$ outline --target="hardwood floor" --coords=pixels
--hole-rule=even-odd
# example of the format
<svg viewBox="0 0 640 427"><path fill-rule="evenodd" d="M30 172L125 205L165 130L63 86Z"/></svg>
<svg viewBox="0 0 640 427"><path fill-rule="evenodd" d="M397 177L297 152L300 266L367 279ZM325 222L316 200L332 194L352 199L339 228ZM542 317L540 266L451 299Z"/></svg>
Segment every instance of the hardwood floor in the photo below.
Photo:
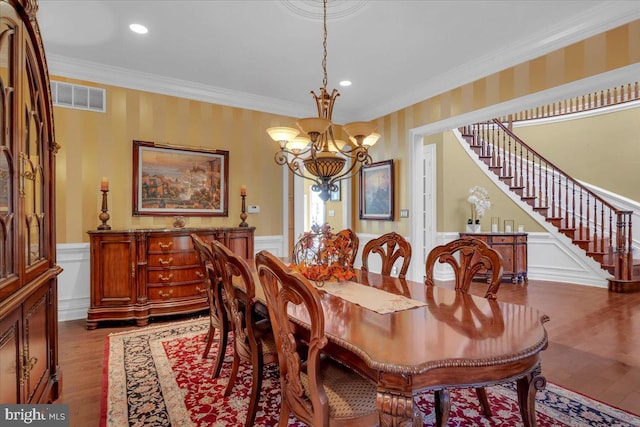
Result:
<svg viewBox="0 0 640 427"><path fill-rule="evenodd" d="M529 285L516 285L503 283L498 294L500 300L537 307L552 318L546 325L549 337L549 347L543 354L542 373L549 381L634 413L640 414L640 293L630 294L615 294L605 289L560 283L529 280ZM111 333L135 328L132 323L122 323L87 331L84 319L62 322L59 326L60 362L63 372L63 382L62 395L58 402L70 404L71 426L86 427L97 426L100 412L101 386L106 336ZM444 286L451 286L451 283L437 283ZM474 289L481 286L474 284Z"/></svg>

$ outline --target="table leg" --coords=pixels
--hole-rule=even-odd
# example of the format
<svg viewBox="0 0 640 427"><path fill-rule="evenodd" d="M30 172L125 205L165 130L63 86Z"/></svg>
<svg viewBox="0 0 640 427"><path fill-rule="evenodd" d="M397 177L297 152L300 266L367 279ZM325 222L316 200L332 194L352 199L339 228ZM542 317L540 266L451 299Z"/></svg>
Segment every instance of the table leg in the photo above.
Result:
<svg viewBox="0 0 640 427"><path fill-rule="evenodd" d="M412 394L398 394L387 391L379 390L377 394L376 405L380 418L380 427L423 427L422 415L414 402Z"/></svg>
<svg viewBox="0 0 640 427"><path fill-rule="evenodd" d="M535 405L535 396L537 391L543 389L546 385L546 380L541 374L541 369L538 365L534 370L525 376L517 380L517 392L520 411L523 421L524 427L537 427Z"/></svg>

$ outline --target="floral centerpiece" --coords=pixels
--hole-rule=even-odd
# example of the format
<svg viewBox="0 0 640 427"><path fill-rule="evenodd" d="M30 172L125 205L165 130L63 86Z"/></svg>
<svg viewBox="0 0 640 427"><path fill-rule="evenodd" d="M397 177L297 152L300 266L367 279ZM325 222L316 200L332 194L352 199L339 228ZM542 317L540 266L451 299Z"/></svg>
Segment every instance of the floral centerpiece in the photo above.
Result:
<svg viewBox="0 0 640 427"><path fill-rule="evenodd" d="M484 188L479 186L475 186L469 189L469 195L467 200L471 205L471 217L468 221L468 224L479 224L480 220L491 206L488 191Z"/></svg>
<svg viewBox="0 0 640 427"><path fill-rule="evenodd" d="M308 279L319 282L330 281L346 281L355 278L355 272L352 265L353 251L358 249L352 247L352 243L347 234L340 232L334 235L330 225L313 225L310 232L305 232L296 243L293 252L293 263L289 266L304 275Z"/></svg>

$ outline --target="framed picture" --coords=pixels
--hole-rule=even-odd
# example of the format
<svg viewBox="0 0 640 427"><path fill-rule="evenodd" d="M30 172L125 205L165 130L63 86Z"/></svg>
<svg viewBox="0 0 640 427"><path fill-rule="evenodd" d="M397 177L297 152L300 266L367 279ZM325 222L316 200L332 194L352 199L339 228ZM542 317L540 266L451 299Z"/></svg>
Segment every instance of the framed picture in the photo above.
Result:
<svg viewBox="0 0 640 427"><path fill-rule="evenodd" d="M167 216L228 216L228 196L229 152L222 150L212 150L156 144L152 142L140 141L133 141L133 215L138 216L144 215Z"/></svg>
<svg viewBox="0 0 640 427"><path fill-rule="evenodd" d="M330 201L340 201L341 199L341 182L339 181L334 184L337 186L337 190L330 193Z"/></svg>
<svg viewBox="0 0 640 427"><path fill-rule="evenodd" d="M359 217L363 220L393 220L394 216L394 179L393 160L389 160L374 163L369 166L360 169L360 196Z"/></svg>

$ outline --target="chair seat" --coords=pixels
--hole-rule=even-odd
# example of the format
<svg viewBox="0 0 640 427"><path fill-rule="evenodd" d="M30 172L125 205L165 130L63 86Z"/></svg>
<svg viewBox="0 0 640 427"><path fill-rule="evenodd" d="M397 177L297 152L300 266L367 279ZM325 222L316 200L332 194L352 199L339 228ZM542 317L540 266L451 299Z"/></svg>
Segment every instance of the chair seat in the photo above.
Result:
<svg viewBox="0 0 640 427"><path fill-rule="evenodd" d="M331 419L344 418L356 418L371 415L377 418L376 400L377 392L376 385L355 372L329 359L325 359L322 364L321 374L329 405L329 415ZM306 392L309 392L308 376L302 372L301 380Z"/></svg>

